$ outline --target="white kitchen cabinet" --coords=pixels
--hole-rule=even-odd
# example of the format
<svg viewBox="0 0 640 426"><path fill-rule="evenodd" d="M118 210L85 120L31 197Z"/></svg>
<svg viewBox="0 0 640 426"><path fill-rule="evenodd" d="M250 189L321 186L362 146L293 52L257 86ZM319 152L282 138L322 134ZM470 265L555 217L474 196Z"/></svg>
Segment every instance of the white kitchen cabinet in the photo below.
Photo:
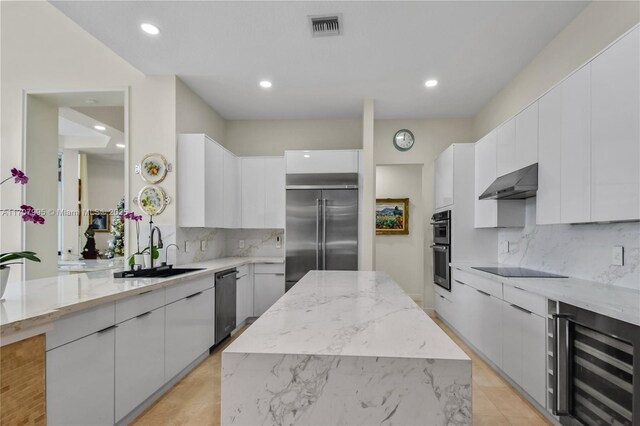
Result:
<svg viewBox="0 0 640 426"><path fill-rule="evenodd" d="M515 118L513 118L497 128L497 135L496 156L497 154L496 170L497 176L502 176L516 170L516 160L517 156L516 151L516 127Z"/></svg>
<svg viewBox="0 0 640 426"><path fill-rule="evenodd" d="M497 132L497 176L502 176L537 162L538 150L538 108L537 101L510 120L498 127Z"/></svg>
<svg viewBox="0 0 640 426"><path fill-rule="evenodd" d="M435 161L435 210L452 205L454 201L454 146L450 146L438 156Z"/></svg>
<svg viewBox="0 0 640 426"><path fill-rule="evenodd" d="M636 28L606 50L591 62L591 168L591 221L636 220L640 218L640 127L638 123L640 115L640 28Z"/></svg>
<svg viewBox="0 0 640 426"><path fill-rule="evenodd" d="M265 166L265 222L264 227L268 229L285 229L285 213L286 207L285 196L286 192L285 187L285 163L284 158L280 157L264 158Z"/></svg>
<svg viewBox="0 0 640 426"><path fill-rule="evenodd" d="M241 203L242 215L242 228L263 228L265 223L265 163L262 158L254 157L241 158L241 188L242 199Z"/></svg>
<svg viewBox="0 0 640 426"><path fill-rule="evenodd" d="M114 425L114 404L115 326L110 329L92 334L58 347L47 352L46 357L46 386L47 424L52 425Z"/></svg>
<svg viewBox="0 0 640 426"><path fill-rule="evenodd" d="M475 145L475 197L474 224L475 228L516 227L523 227L525 222L525 209L524 200L479 200L479 196L494 182L497 176L497 136L498 132L494 130L478 141Z"/></svg>
<svg viewBox="0 0 640 426"><path fill-rule="evenodd" d="M520 169L538 162L538 118L538 102L536 101L521 112L515 118L515 161L512 171Z"/></svg>
<svg viewBox="0 0 640 426"><path fill-rule="evenodd" d="M254 264L254 299L253 316L260 316L274 304L285 292L284 264Z"/></svg>
<svg viewBox="0 0 640 426"><path fill-rule="evenodd" d="M546 334L544 318L505 301L502 305L502 368L509 377L520 386L541 405L545 407L546 347L545 338Z"/></svg>
<svg viewBox="0 0 640 426"><path fill-rule="evenodd" d="M223 167L224 171L223 184L223 198L224 202L223 213L223 222L224 228L241 228L241 212L240 159L230 152L225 150L223 154Z"/></svg>
<svg viewBox="0 0 640 426"><path fill-rule="evenodd" d="M242 228L284 228L285 204L285 185L284 162L281 157L246 157L241 159L242 224Z"/></svg>
<svg viewBox="0 0 640 426"><path fill-rule="evenodd" d="M167 305L165 309L165 381L169 381L213 345L214 303L214 289L200 291Z"/></svg>
<svg viewBox="0 0 640 426"><path fill-rule="evenodd" d="M236 284L237 291L236 296L236 325L238 326L244 322L248 318L254 316L253 310L254 300L254 293L253 278L248 265L243 266L238 268L238 274Z"/></svg>
<svg viewBox="0 0 640 426"><path fill-rule="evenodd" d="M203 134L182 134L178 136L177 169L177 208L179 226L186 227L224 227L224 194L223 185L225 148Z"/></svg>
<svg viewBox="0 0 640 426"><path fill-rule="evenodd" d="M590 221L591 187L591 133L590 116L591 112L590 85L590 65L587 64L540 99L539 104L539 173L536 212L536 224L577 223Z"/></svg>
<svg viewBox="0 0 640 426"><path fill-rule="evenodd" d="M359 167L359 154L357 150L294 150L290 151L285 151L286 171L287 174L311 174L316 173L320 174L329 173L358 173Z"/></svg>
<svg viewBox="0 0 640 426"><path fill-rule="evenodd" d="M164 385L165 345L164 335L165 331L165 306L145 313L144 313L119 324L115 332L115 420L119 421Z"/></svg>

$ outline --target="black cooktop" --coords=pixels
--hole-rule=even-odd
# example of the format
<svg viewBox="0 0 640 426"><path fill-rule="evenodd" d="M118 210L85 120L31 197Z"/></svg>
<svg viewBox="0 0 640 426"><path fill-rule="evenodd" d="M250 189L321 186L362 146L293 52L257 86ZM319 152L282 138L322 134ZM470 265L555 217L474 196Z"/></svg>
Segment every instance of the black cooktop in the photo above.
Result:
<svg viewBox="0 0 640 426"><path fill-rule="evenodd" d="M504 277L523 278L567 278L567 277L550 273L523 268L517 267L471 267L474 269L486 272Z"/></svg>

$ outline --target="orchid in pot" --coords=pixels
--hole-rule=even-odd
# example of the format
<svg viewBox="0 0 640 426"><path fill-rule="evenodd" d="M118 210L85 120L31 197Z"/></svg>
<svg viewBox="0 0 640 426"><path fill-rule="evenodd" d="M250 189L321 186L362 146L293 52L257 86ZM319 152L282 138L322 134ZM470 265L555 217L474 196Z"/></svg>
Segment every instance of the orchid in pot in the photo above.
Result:
<svg viewBox="0 0 640 426"><path fill-rule="evenodd" d="M136 252L129 257L128 262L129 266L133 268L136 265L150 265L150 259L152 255L154 260L159 258L159 252L155 245L152 250L148 246L141 250L140 249L139 239L140 235L140 222L143 218L142 215L137 215L133 212L129 212L123 211L120 216L123 220L129 220L135 222L136 234Z"/></svg>
<svg viewBox="0 0 640 426"><path fill-rule="evenodd" d="M41 262L34 251L22 251L18 252L14 252L0 253L0 299L3 295L9 278L10 269L9 265L16 264L21 264L23 259L37 262ZM21 205L19 209L6 209L1 211L4 213L13 213L21 216L23 222L32 222L35 224L44 224L45 218L39 215L33 207L28 205ZM11 175L0 182L0 185L13 179L14 183L24 185L28 183L29 179L24 172L16 168L10 169Z"/></svg>

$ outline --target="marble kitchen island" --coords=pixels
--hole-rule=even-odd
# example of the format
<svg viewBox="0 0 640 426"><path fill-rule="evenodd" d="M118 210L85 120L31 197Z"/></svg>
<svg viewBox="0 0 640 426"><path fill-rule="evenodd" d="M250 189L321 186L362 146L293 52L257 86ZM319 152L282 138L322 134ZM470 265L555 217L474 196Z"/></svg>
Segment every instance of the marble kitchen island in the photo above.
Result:
<svg viewBox="0 0 640 426"><path fill-rule="evenodd" d="M280 425L305 424L325 425L348 424L462 425L471 424L471 360L409 297L385 272L311 271L227 348L222 355L222 374L221 423L225 425L275 424Z"/></svg>

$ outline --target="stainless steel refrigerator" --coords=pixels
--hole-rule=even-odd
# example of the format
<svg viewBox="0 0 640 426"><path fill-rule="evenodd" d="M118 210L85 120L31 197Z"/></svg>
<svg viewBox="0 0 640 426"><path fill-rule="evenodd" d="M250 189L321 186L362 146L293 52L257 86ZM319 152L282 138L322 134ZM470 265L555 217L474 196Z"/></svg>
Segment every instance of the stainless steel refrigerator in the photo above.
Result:
<svg viewBox="0 0 640 426"><path fill-rule="evenodd" d="M286 287L287 291L308 272L312 270L358 270L358 199L357 174L311 175L287 175L286 208Z"/></svg>

